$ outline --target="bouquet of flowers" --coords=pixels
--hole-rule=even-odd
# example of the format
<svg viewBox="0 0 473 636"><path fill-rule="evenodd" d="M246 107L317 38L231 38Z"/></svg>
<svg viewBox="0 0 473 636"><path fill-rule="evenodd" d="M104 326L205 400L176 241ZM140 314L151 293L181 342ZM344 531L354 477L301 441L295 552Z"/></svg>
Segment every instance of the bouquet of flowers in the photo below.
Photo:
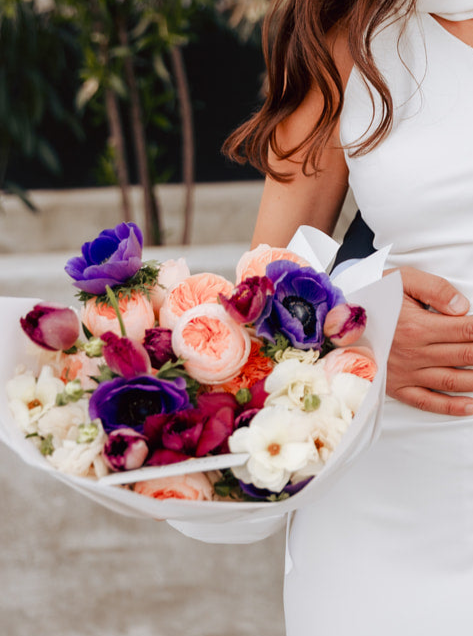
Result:
<svg viewBox="0 0 473 636"><path fill-rule="evenodd" d="M10 354L0 371L5 393L0 398L1 438L27 461L46 470L105 505L126 514L186 520L228 521L247 515L273 516L304 504L376 437L384 385L384 369L401 300L399 277L392 275L363 288L349 298L324 271L335 244L313 228L302 228L287 250L262 245L244 254L237 267L235 284L211 272L191 274L183 258L161 264L142 261L142 233L134 223L123 223L83 245L81 256L69 260L65 268L79 290L80 310L27 299L4 299L0 333ZM347 289L359 286L366 270L377 278L387 251L382 251L339 276ZM314 242L323 262L313 253Z"/></svg>

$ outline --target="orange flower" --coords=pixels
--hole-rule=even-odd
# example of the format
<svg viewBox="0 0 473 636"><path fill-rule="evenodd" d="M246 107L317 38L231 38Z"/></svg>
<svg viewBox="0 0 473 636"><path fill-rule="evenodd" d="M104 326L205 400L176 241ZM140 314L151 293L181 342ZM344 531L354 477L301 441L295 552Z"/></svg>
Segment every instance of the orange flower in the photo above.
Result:
<svg viewBox="0 0 473 636"><path fill-rule="evenodd" d="M343 347L337 348L329 352L323 359L325 372L330 377L338 373L350 373L367 380L372 381L377 371L377 367L373 352L370 348L361 346L359 347Z"/></svg>
<svg viewBox="0 0 473 636"><path fill-rule="evenodd" d="M197 501L212 499L212 487L207 477L202 473L191 473L191 474L153 479L137 483L134 487L134 491L142 495L161 500L170 499L192 500Z"/></svg>
<svg viewBox="0 0 473 636"><path fill-rule="evenodd" d="M248 360L241 370L238 375L231 380L220 387L225 391L235 394L242 388L251 388L257 382L267 377L271 372L274 366L273 360L265 356L261 351L261 342L256 339L251 339L251 350Z"/></svg>
<svg viewBox="0 0 473 636"><path fill-rule="evenodd" d="M231 295L233 288L233 284L221 276L210 273L203 273L190 276L170 288L159 313L159 323L161 327L173 329L177 321L184 312L198 305L209 303L217 303L219 294L227 296Z"/></svg>
<svg viewBox="0 0 473 636"><path fill-rule="evenodd" d="M310 266L310 263L301 257L285 248L272 247L266 244L261 244L253 250L244 253L237 264L236 270L237 284L247 278L257 276L264 276L266 272L266 266L270 263L277 260L286 260L294 262L303 267Z"/></svg>
<svg viewBox="0 0 473 636"><path fill-rule="evenodd" d="M144 338L146 329L153 328L155 320L152 305L146 297L136 292L132 292L130 296L119 295L118 301L120 312L124 323L128 338L141 342ZM111 331L120 337L121 333L119 323L114 309L106 303L96 304L95 299L93 298L87 301L83 308L81 317L83 322L87 328L95 337L99 337L108 331Z"/></svg>

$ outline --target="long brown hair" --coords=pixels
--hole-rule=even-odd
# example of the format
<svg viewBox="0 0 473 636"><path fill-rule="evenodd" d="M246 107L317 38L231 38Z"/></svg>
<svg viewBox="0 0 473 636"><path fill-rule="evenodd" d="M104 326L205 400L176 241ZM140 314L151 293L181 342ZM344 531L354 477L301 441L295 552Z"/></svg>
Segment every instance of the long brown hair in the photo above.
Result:
<svg viewBox="0 0 473 636"><path fill-rule="evenodd" d="M350 148L353 156L365 154L382 141L391 129L393 118L393 102L388 86L374 62L371 47L373 36L384 21L402 8L403 15L413 10L415 0L274 0L274 4L267 15L263 27L263 50L267 69L265 102L260 110L232 133L224 143L223 152L230 158L242 164L248 161L259 170L280 181L290 181L290 174L275 171L269 164L268 151L270 146L279 159L286 159L303 150L303 170L305 174L316 173L321 154L332 135L343 106L343 83L327 43L327 34L333 26L340 25L346 29L349 49L354 62L368 86L372 86L381 98L381 118L375 129ZM301 103L311 86L317 86L323 97L323 110L309 135L293 149L283 149L277 144L276 129ZM374 117L374 98L370 87L371 97Z"/></svg>

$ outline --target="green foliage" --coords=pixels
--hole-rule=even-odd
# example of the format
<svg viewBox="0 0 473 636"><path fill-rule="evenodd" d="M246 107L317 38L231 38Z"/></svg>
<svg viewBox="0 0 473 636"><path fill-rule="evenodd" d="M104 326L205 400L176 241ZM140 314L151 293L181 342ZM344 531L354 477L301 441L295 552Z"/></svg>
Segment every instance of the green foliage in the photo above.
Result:
<svg viewBox="0 0 473 636"><path fill-rule="evenodd" d="M3 0L0 9L0 188L3 184L6 168L12 153L25 158L37 158L50 171L57 174L62 170L56 151L39 132L45 117L53 118L58 124L71 127L80 135L80 125L74 114L64 102L59 90L64 76L68 71L67 60L75 46L73 33L62 17L54 12L36 13L32 2L25 2L21 0ZM24 199L25 203L30 204L18 184L6 184L10 190Z"/></svg>

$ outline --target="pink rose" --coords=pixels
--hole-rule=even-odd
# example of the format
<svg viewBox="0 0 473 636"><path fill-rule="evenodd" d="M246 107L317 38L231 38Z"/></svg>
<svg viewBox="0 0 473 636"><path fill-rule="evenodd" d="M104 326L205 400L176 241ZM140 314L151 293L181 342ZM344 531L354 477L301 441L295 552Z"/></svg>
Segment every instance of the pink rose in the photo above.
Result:
<svg viewBox="0 0 473 636"><path fill-rule="evenodd" d="M159 268L159 272L156 285L151 291L150 299L152 304L156 319L158 318L160 309L164 301L168 289L186 278L190 276L190 271L184 258L180 258L176 260L171 259L162 263Z"/></svg>
<svg viewBox="0 0 473 636"><path fill-rule="evenodd" d="M212 500L213 489L208 479L204 473L191 473L191 474L169 477L164 477L141 482L135 484L134 491L142 495L161 500L170 499L176 499L198 501L204 500L208 501Z"/></svg>
<svg viewBox="0 0 473 636"><path fill-rule="evenodd" d="M173 329L179 318L186 311L198 305L206 303L217 303L220 294L227 296L231 295L233 288L233 284L221 276L210 273L202 273L190 276L170 289L167 294L159 313L159 323L161 327Z"/></svg>
<svg viewBox="0 0 473 636"><path fill-rule="evenodd" d="M119 307L123 321L125 325L127 337L140 342L144 339L146 329L153 328L155 320L153 309L149 300L143 295L134 292L129 296L122 296L118 299ZM114 309L106 303L97 304L94 298L91 298L82 309L81 319L87 328L95 337L99 337L103 334L110 331L121 337L120 326Z"/></svg>
<svg viewBox="0 0 473 636"><path fill-rule="evenodd" d="M291 261L303 267L310 266L310 263L301 257L285 248L272 247L266 244L261 244L253 250L244 253L237 264L236 273L237 284L246 279L251 278L256 276L261 277L265 276L266 272L266 266L270 263L277 260L286 260Z"/></svg>
<svg viewBox="0 0 473 636"><path fill-rule="evenodd" d="M235 322L219 304L207 303L193 308L183 313L177 322L172 335L172 347L177 356L182 357L185 361L184 365L188 373L200 383L213 385L222 384L234 378L239 372L248 359L251 349L251 342L250 337L244 327Z"/></svg>
<svg viewBox="0 0 473 636"><path fill-rule="evenodd" d="M367 347L359 346L361 347L343 347L337 348L331 351L323 358L324 362L324 369L329 378L338 373L351 373L369 381L373 380L377 370L377 365L372 350Z"/></svg>

